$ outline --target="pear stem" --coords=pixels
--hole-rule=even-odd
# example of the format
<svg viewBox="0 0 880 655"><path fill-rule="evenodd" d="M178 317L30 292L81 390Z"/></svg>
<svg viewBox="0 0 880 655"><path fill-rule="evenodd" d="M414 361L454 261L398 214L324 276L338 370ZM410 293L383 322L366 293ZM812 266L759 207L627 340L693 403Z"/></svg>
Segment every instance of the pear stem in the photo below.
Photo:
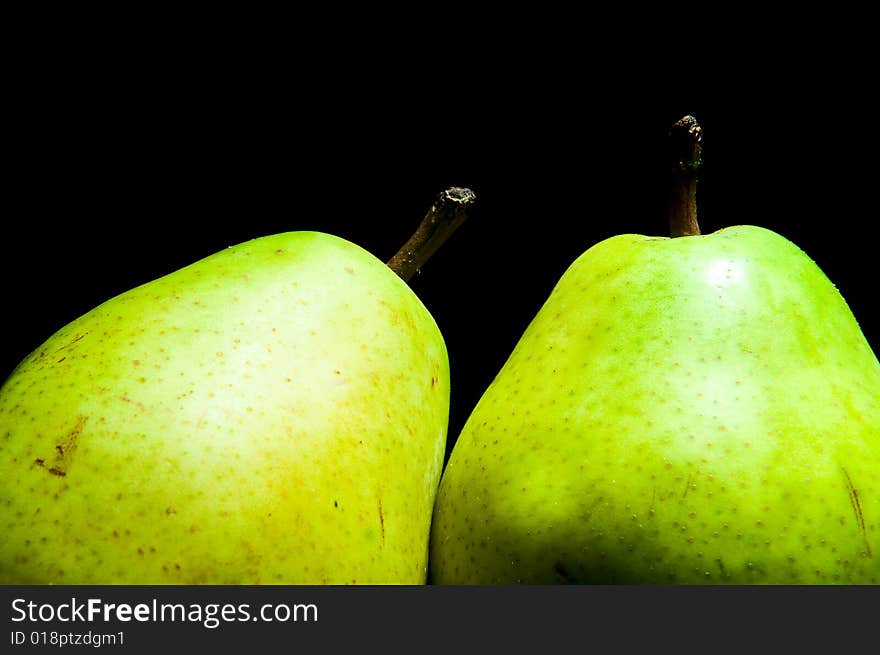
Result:
<svg viewBox="0 0 880 655"><path fill-rule="evenodd" d="M450 187L439 194L414 234L386 264L407 283L413 276L467 218L476 200L476 194L468 188L458 187Z"/></svg>
<svg viewBox="0 0 880 655"><path fill-rule="evenodd" d="M700 235L697 217L696 195L698 174L702 163L702 129L692 115L687 115L673 124L669 133L671 144L672 168L672 177L668 203L670 235L674 237Z"/></svg>

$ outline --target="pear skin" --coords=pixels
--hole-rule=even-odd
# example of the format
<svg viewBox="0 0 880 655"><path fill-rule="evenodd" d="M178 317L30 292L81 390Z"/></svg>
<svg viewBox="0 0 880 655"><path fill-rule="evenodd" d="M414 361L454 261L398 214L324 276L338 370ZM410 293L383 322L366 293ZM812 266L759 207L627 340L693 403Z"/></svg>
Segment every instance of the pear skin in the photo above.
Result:
<svg viewBox="0 0 880 655"><path fill-rule="evenodd" d="M449 405L449 371L446 347L435 321L407 284L370 253L340 238L317 232L292 232L256 239L228 249L109 300L57 332L17 367L0 391L0 584L273 584L424 583L426 574L429 525L444 453Z"/></svg>
<svg viewBox="0 0 880 655"><path fill-rule="evenodd" d="M757 226L737 226L706 235L662 238L628 234L610 238L589 249L567 270L468 419L454 447L437 498L430 553L431 581L445 584L562 583L752 584L880 584L880 365L841 294L808 256L782 236Z"/></svg>

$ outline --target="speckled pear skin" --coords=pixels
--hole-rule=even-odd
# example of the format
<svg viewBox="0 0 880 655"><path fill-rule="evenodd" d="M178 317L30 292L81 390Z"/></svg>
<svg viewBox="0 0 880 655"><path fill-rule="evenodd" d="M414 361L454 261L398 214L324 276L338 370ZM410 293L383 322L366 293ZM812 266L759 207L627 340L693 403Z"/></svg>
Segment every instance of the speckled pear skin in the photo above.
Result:
<svg viewBox="0 0 880 655"><path fill-rule="evenodd" d="M378 259L354 244L324 233L290 232L245 242L112 299L61 329L18 366L0 390L0 584L282 584L424 583L430 520L444 453L449 405L449 367L444 341L434 320L410 288Z"/></svg>
<svg viewBox="0 0 880 655"><path fill-rule="evenodd" d="M452 452L437 499L430 551L430 580L439 584L534 583L727 584L880 583L880 365L842 296L809 257L782 236L761 228L741 225L707 235L667 239L625 234L605 240L584 253L565 273L470 416Z"/></svg>

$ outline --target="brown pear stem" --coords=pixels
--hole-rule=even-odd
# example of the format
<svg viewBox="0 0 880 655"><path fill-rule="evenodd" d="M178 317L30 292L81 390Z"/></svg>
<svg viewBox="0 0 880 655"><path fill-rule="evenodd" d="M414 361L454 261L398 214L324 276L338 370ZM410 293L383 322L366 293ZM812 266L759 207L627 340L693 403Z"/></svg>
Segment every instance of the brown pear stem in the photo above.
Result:
<svg viewBox="0 0 880 655"><path fill-rule="evenodd" d="M702 130L694 117L688 114L674 123L669 133L671 144L672 166L672 177L668 203L670 235L674 237L699 235L700 231L697 218L696 193L698 176L702 161Z"/></svg>
<svg viewBox="0 0 880 655"><path fill-rule="evenodd" d="M476 200L476 194L469 189L461 187L452 187L440 193L413 235L393 257L386 263L399 277L408 282L412 277L437 250L467 218Z"/></svg>

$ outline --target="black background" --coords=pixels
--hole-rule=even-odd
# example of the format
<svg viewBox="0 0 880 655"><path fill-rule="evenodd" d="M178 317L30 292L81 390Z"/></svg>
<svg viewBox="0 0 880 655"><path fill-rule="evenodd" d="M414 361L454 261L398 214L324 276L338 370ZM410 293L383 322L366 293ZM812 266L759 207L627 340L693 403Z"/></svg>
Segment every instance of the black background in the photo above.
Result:
<svg viewBox="0 0 880 655"><path fill-rule="evenodd" d="M112 296L244 240L286 230L317 229L347 238L386 260L405 241L442 188L468 185L479 197L472 217L410 283L440 325L448 346L452 371L450 447L469 413L564 270L590 245L620 232L665 233L666 132L683 113L694 113L703 126L705 163L699 197L703 232L743 222L775 229L804 249L839 287L877 353L880 342L880 321L871 313L876 302L875 242L867 235L876 222L876 96L858 41L832 46L817 41L812 50L784 45L747 60L736 50L721 64L699 67L700 55L654 45L640 51L546 35L540 45L524 37L474 58L460 52L456 34L442 44L450 58L423 66L410 55L438 44L413 41L381 53L368 47L342 56L331 49L243 48L226 53L210 48L168 54L163 41L144 41L134 52L83 43L30 63L9 103L15 114L10 133L21 147L11 151L3 237L4 336L0 378L58 328Z"/></svg>

